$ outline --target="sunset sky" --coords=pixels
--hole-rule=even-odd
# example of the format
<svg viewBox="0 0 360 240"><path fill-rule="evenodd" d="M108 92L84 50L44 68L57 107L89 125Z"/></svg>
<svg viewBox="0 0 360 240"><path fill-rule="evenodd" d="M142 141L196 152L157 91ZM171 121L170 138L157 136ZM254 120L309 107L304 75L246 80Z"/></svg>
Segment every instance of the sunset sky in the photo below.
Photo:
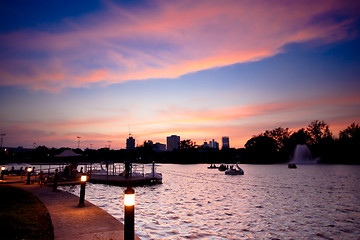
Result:
<svg viewBox="0 0 360 240"><path fill-rule="evenodd" d="M360 1L332 0L270 1L266 0L204 1L200 0L158 1L105 1L39 0L35 1L3 0L0 5L0 132L6 134L3 139L3 146L12 147L22 146L26 148L42 145L49 147L77 147L77 136L81 137L80 148L99 148L110 145L112 149L125 148L126 139L131 131L140 146L145 140L166 143L166 137L173 134L179 135L181 140L190 139L199 144L214 139L221 143L221 136L229 136L231 147L241 148L252 136L277 127L287 127L293 130L305 127L313 120L324 120L335 135L352 123L360 121Z"/></svg>

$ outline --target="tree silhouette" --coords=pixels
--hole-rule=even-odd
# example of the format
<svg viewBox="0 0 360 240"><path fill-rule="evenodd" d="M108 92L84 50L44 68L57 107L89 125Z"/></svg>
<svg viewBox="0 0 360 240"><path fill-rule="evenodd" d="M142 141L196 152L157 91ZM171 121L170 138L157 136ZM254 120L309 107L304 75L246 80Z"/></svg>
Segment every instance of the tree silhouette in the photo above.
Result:
<svg viewBox="0 0 360 240"><path fill-rule="evenodd" d="M184 140L180 141L179 146L179 150L193 150L197 147L196 142L194 142L190 139L186 139L188 140Z"/></svg>
<svg viewBox="0 0 360 240"><path fill-rule="evenodd" d="M351 125L344 130L342 131L340 131L339 136L340 139L338 140L348 143L360 143L360 125L358 124L352 123Z"/></svg>
<svg viewBox="0 0 360 240"><path fill-rule="evenodd" d="M360 162L360 125L358 124L352 123L352 124L342 131L340 131L339 136L339 142L337 158L341 158L345 160L345 163L359 164Z"/></svg>
<svg viewBox="0 0 360 240"><path fill-rule="evenodd" d="M276 140L271 137L265 136L263 135L259 135L254 137L247 141L245 145L246 152L247 154L247 158L250 162L255 163L269 163L278 160L279 162L279 159L277 159L278 155L279 148L277 143Z"/></svg>
<svg viewBox="0 0 360 240"><path fill-rule="evenodd" d="M289 128L285 128L279 127L274 129L269 131L270 130L264 131L266 132L262 135L273 138L277 142L279 150L285 146L287 142L290 137L291 131L290 133Z"/></svg>
<svg viewBox="0 0 360 240"><path fill-rule="evenodd" d="M310 144L311 140L311 137L307 131L303 128L302 128L295 132L291 135L289 139L291 144L292 145L294 146L298 144Z"/></svg>
<svg viewBox="0 0 360 240"><path fill-rule="evenodd" d="M329 128L328 124L323 121L321 121L315 120L310 123L307 128L307 132L308 132L311 138L311 144L316 144L321 143L325 141L329 141L333 140L333 136Z"/></svg>

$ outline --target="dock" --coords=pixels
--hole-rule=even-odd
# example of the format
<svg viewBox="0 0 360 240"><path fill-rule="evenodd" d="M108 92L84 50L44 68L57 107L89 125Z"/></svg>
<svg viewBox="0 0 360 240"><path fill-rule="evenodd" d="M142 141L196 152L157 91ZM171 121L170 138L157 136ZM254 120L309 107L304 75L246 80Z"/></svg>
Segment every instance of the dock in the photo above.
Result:
<svg viewBox="0 0 360 240"><path fill-rule="evenodd" d="M6 170L6 174L4 177L4 182L26 182L28 174L26 165L34 166L30 173L30 182L40 182L40 176L42 176L42 181L44 185L53 186L53 183L56 169L59 175L57 186L66 185L73 185L80 184L80 176L85 173L88 177L88 182L122 186L133 186L152 185L162 183L162 174L157 172L156 171L154 161L151 165L137 164L132 164L129 172L127 175L123 164L110 162L112 163L79 163L75 165L67 163L38 163L26 164L21 168L22 170L12 168L11 170ZM151 167L147 173L145 165L146 166ZM7 169L11 168L9 165Z"/></svg>
<svg viewBox="0 0 360 240"><path fill-rule="evenodd" d="M128 178L124 177L126 176L108 175L93 174L89 176L89 182L94 183L99 183L112 185L125 186L132 186L151 185L161 183L158 179L149 177L139 176L132 176Z"/></svg>
<svg viewBox="0 0 360 240"><path fill-rule="evenodd" d="M151 166L151 171L145 174L145 166L142 164L133 164L130 168L128 174L126 174L125 168L120 165L116 166L114 163L110 164L107 164L105 170L101 164L95 165L85 165L85 171L89 178L89 182L94 183L99 183L112 185L125 186L136 186L147 185L162 184L162 174L156 172L155 165L154 161Z"/></svg>

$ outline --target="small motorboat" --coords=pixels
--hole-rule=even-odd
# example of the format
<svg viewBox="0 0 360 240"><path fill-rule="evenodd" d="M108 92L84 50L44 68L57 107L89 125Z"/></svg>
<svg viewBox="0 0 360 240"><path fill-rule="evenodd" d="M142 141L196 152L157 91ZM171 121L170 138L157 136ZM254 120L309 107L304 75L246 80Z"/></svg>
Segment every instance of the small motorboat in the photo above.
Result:
<svg viewBox="0 0 360 240"><path fill-rule="evenodd" d="M152 171L150 173L146 173L145 176L145 178L149 179L154 182L158 183L162 183L162 174L157 172L156 173L155 167L155 163L153 160L152 165Z"/></svg>
<svg viewBox="0 0 360 240"><path fill-rule="evenodd" d="M236 166L237 169L235 169L233 165L229 167L231 168L225 171L225 175L244 175L244 173L243 169L241 169L238 165L239 161L238 163L237 161Z"/></svg>
<svg viewBox="0 0 360 240"><path fill-rule="evenodd" d="M219 171L224 171L228 169L228 166L224 164L221 164L218 168Z"/></svg>
<svg viewBox="0 0 360 240"><path fill-rule="evenodd" d="M298 166L294 163L289 163L288 166L288 168L292 169L296 169L297 167Z"/></svg>
<svg viewBox="0 0 360 240"><path fill-rule="evenodd" d="M211 169L217 169L218 167L214 164L215 165L212 164L208 167L206 168Z"/></svg>

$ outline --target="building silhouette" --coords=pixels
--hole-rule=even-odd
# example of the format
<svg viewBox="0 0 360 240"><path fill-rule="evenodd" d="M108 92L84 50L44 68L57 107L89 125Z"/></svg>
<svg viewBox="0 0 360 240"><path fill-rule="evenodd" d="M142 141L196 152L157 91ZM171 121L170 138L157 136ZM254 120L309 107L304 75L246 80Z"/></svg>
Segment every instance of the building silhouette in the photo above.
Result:
<svg viewBox="0 0 360 240"><path fill-rule="evenodd" d="M219 143L213 139L213 141L212 139L209 143L210 148L219 149Z"/></svg>
<svg viewBox="0 0 360 240"><path fill-rule="evenodd" d="M226 149L230 148L229 139L229 137L225 136L223 137L222 138L222 149Z"/></svg>
<svg viewBox="0 0 360 240"><path fill-rule="evenodd" d="M157 141L154 145L154 151L159 152L167 151L166 150L166 145L158 142Z"/></svg>
<svg viewBox="0 0 360 240"><path fill-rule="evenodd" d="M129 137L126 141L126 149L129 150L134 150L135 148L135 140L129 133Z"/></svg>
<svg viewBox="0 0 360 240"><path fill-rule="evenodd" d="M177 151L179 148L180 140L180 136L174 135L172 135L167 137L167 151L172 151L176 149Z"/></svg>

